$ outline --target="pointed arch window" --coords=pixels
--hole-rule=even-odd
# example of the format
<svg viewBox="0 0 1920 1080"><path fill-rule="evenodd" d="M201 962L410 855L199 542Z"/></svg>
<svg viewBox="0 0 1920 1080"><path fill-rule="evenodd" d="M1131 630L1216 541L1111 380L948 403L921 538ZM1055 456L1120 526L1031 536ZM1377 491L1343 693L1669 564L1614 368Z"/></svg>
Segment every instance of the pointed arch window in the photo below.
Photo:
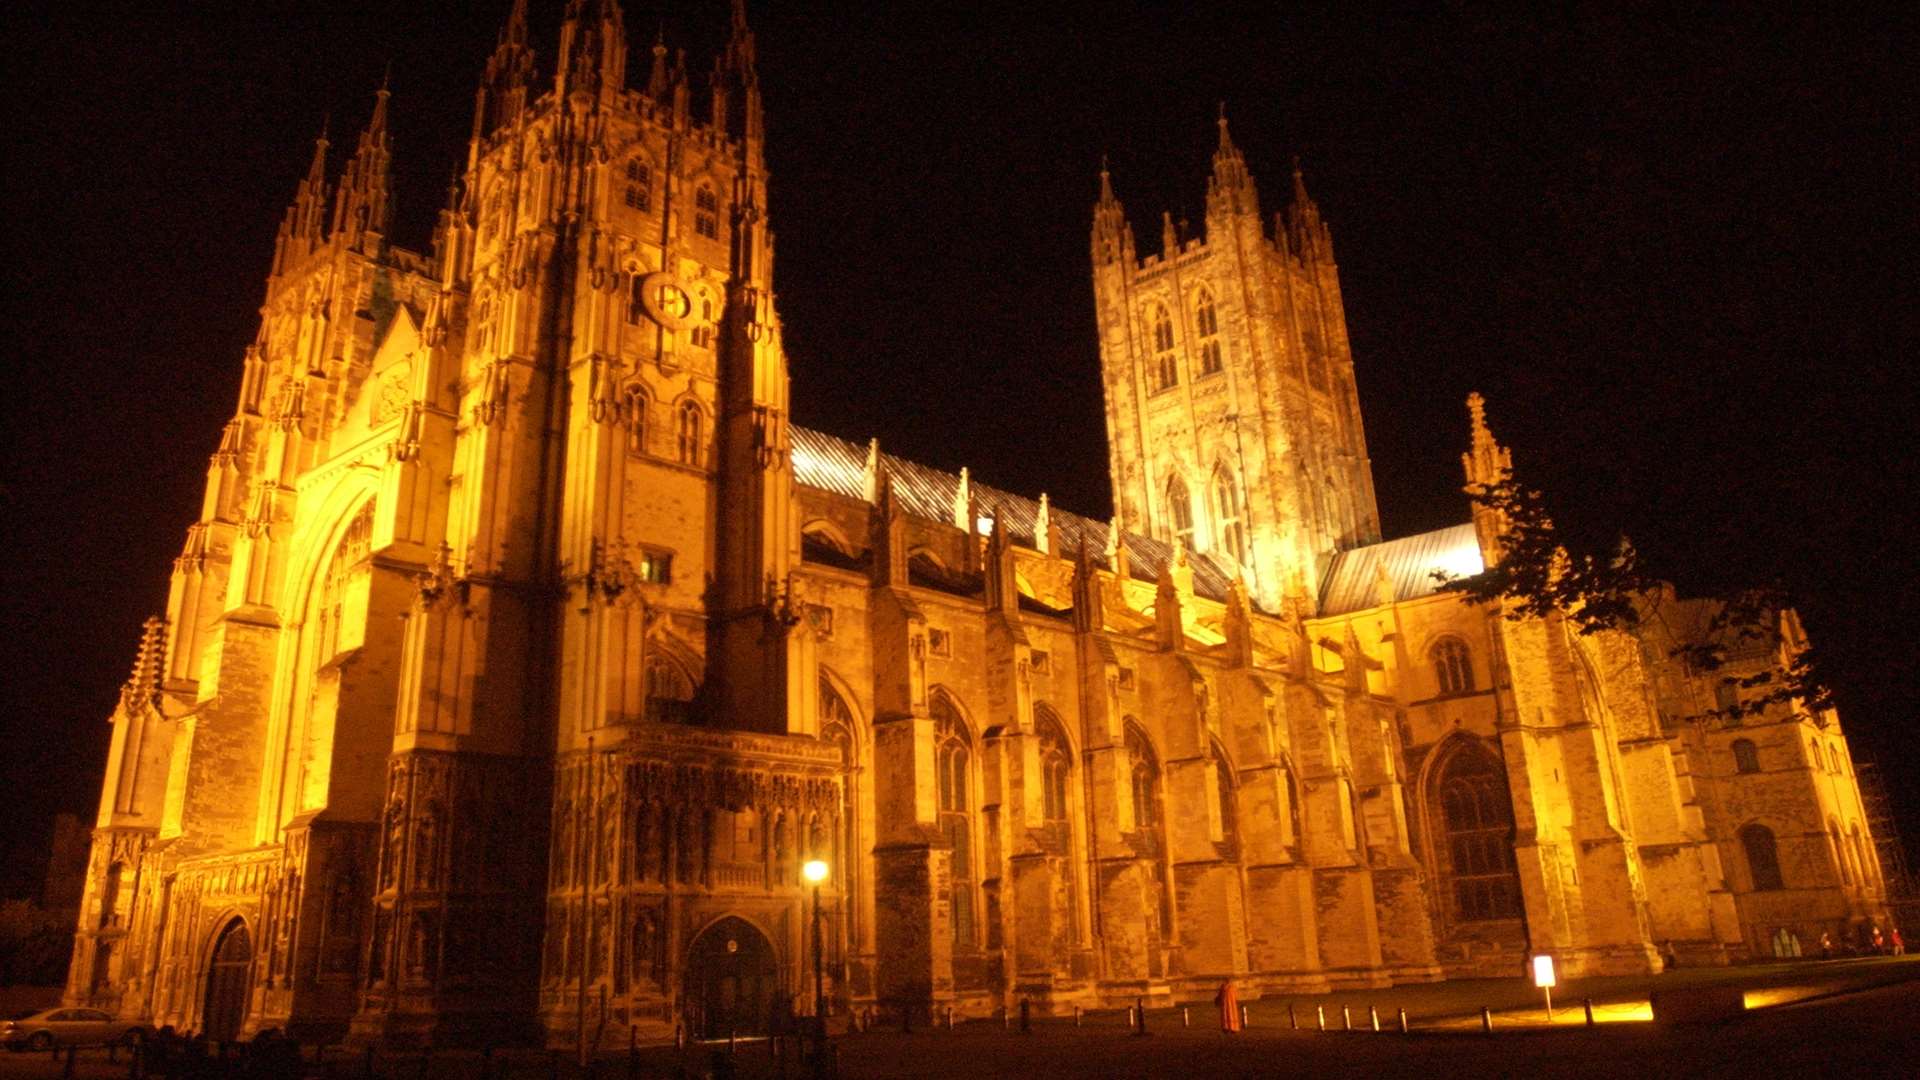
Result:
<svg viewBox="0 0 1920 1080"><path fill-rule="evenodd" d="M1830 819L1828 833L1831 852L1841 885L1852 886L1852 877L1846 855L1841 833L1838 822Z"/></svg>
<svg viewBox="0 0 1920 1080"><path fill-rule="evenodd" d="M1173 934L1173 902L1168 869L1168 847L1165 837L1162 804L1162 777L1158 759L1146 734L1134 720L1126 721L1124 741L1131 768L1130 796L1137 839L1137 848L1148 864L1155 894L1157 921L1155 931L1164 945Z"/></svg>
<svg viewBox="0 0 1920 1080"><path fill-rule="evenodd" d="M1237 805L1235 777L1224 753L1217 744L1212 749L1212 759L1216 783L1217 812L1219 824L1219 842L1229 859L1238 855Z"/></svg>
<svg viewBox="0 0 1920 1080"><path fill-rule="evenodd" d="M1748 825L1740 830L1739 837L1749 868L1754 890L1759 891L1783 890L1784 884L1778 857L1775 836L1769 828L1756 823Z"/></svg>
<svg viewBox="0 0 1920 1080"><path fill-rule="evenodd" d="M718 203L716 194L711 187L703 185L696 190L695 199L694 230L698 235L711 239L718 239Z"/></svg>
<svg viewBox="0 0 1920 1080"><path fill-rule="evenodd" d="M1433 645L1428 655L1434 669L1439 696L1445 696L1468 693L1474 689L1474 677L1470 651L1464 642L1455 637L1446 637Z"/></svg>
<svg viewBox="0 0 1920 1080"><path fill-rule="evenodd" d="M625 164L623 202L627 208L644 212L651 209L652 171L648 163L638 158L633 158Z"/></svg>
<svg viewBox="0 0 1920 1080"><path fill-rule="evenodd" d="M1233 558L1236 563L1244 565L1247 561L1245 534L1242 524L1238 501L1231 475L1223 468L1216 471L1212 483L1213 518L1216 538L1215 549Z"/></svg>
<svg viewBox="0 0 1920 1080"><path fill-rule="evenodd" d="M703 415L697 403L688 400L678 407L676 419L676 447L678 460L684 464L697 465L701 462Z"/></svg>
<svg viewBox="0 0 1920 1080"><path fill-rule="evenodd" d="M645 388L637 383L629 385L624 391L622 406L628 452L637 455L646 453L647 445L649 400Z"/></svg>
<svg viewBox="0 0 1920 1080"><path fill-rule="evenodd" d="M929 706L935 729L935 760L939 828L951 851L949 881L952 938L955 947L970 948L976 943L975 890L970 791L972 751L971 734L961 716L944 694L935 694Z"/></svg>
<svg viewBox="0 0 1920 1080"><path fill-rule="evenodd" d="M700 311L698 320L691 330L691 342L696 348L711 349L715 340L714 303L710 297L702 295L699 304Z"/></svg>
<svg viewBox="0 0 1920 1080"><path fill-rule="evenodd" d="M1222 355L1218 332L1217 314L1213 296L1210 291L1203 288L1198 294L1195 310L1195 328L1200 341L1199 348L1201 375L1215 374L1222 370Z"/></svg>
<svg viewBox="0 0 1920 1080"><path fill-rule="evenodd" d="M1521 914L1519 886L1512 845L1514 825L1505 779L1498 760L1481 748L1470 746L1458 750L1444 766L1436 785L1445 831L1443 854L1449 867L1454 917L1460 922L1489 921L1519 918Z"/></svg>
<svg viewBox="0 0 1920 1080"><path fill-rule="evenodd" d="M1174 352L1174 336L1172 319L1165 305L1155 304L1149 314L1154 355L1153 364L1153 377L1155 390L1168 389L1178 384L1178 367Z"/></svg>
<svg viewBox="0 0 1920 1080"><path fill-rule="evenodd" d="M693 719L693 705L695 690L692 680L677 664L663 655L657 653L648 657L646 665L646 720L657 723L691 723Z"/></svg>
<svg viewBox="0 0 1920 1080"><path fill-rule="evenodd" d="M1750 740L1742 738L1734 741L1730 746L1734 758L1736 771L1740 773L1756 773L1760 771L1756 745Z"/></svg>
<svg viewBox="0 0 1920 1080"><path fill-rule="evenodd" d="M1194 525L1192 501L1189 489L1182 478L1176 476L1169 482L1167 494L1169 517L1174 538L1191 551L1194 544Z"/></svg>
<svg viewBox="0 0 1920 1080"><path fill-rule="evenodd" d="M1071 758L1064 732L1057 716L1050 709L1037 709L1036 724L1040 750L1040 763L1042 772L1043 818L1047 823L1064 825L1068 819L1068 796Z"/></svg>

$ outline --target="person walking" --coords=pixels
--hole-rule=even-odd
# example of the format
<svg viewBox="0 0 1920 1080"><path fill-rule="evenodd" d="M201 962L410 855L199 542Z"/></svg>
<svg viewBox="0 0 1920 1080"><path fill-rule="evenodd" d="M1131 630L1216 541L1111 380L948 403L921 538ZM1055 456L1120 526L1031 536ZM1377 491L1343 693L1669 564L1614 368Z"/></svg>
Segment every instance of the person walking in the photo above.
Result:
<svg viewBox="0 0 1920 1080"><path fill-rule="evenodd" d="M1215 1003L1220 1007L1221 1026L1223 1033L1236 1033L1242 1030L1241 1015L1234 981L1229 977L1222 985L1216 995Z"/></svg>
<svg viewBox="0 0 1920 1080"><path fill-rule="evenodd" d="M1822 932L1819 942L1821 959L1828 960L1833 958L1834 947L1830 932Z"/></svg>
<svg viewBox="0 0 1920 1080"><path fill-rule="evenodd" d="M1893 956L1904 955L1905 949L1903 938L1899 928L1896 924L1890 931L1890 939Z"/></svg>

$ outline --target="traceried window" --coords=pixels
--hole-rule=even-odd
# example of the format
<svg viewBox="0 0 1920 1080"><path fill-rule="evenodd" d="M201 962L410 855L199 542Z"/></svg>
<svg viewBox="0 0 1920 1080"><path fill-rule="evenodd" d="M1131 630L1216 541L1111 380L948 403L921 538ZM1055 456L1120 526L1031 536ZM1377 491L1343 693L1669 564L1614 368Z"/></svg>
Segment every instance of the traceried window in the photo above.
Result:
<svg viewBox="0 0 1920 1080"><path fill-rule="evenodd" d="M1738 834L1749 867L1754 889L1758 891L1780 890L1784 887L1774 834L1769 828L1756 823L1743 827Z"/></svg>
<svg viewBox="0 0 1920 1080"><path fill-rule="evenodd" d="M1844 843L1838 822L1829 820L1829 842L1834 862L1842 885L1851 886L1853 879L1846 855ZM1742 836L1744 842L1744 832Z"/></svg>
<svg viewBox="0 0 1920 1080"><path fill-rule="evenodd" d="M1464 642L1455 637L1445 637L1430 648L1429 657L1434 669L1439 694L1443 696L1467 693L1474 689L1474 679L1470 652Z"/></svg>
<svg viewBox="0 0 1920 1080"><path fill-rule="evenodd" d="M625 166L624 175L625 180L623 200L626 207L643 212L651 209L652 170L645 161L636 158L628 161Z"/></svg>
<svg viewBox="0 0 1920 1080"><path fill-rule="evenodd" d="M1519 886L1513 851L1514 824L1506 786L1499 761L1483 749L1468 746L1455 752L1443 769L1436 786L1445 829L1444 852L1448 864L1455 919L1464 922L1512 919L1521 917Z"/></svg>
<svg viewBox="0 0 1920 1080"><path fill-rule="evenodd" d="M1217 551L1229 556L1238 564L1246 564L1245 532L1242 525L1238 502L1230 474L1223 468L1215 473L1212 484L1213 517Z"/></svg>
<svg viewBox="0 0 1920 1080"><path fill-rule="evenodd" d="M1214 300L1210 291L1202 289L1197 298L1195 312L1195 329L1200 341L1199 348L1201 375L1213 374L1222 370L1221 346L1218 336L1218 322Z"/></svg>
<svg viewBox="0 0 1920 1080"><path fill-rule="evenodd" d="M1036 725L1039 742L1042 779L1044 820L1050 823L1065 823L1068 818L1068 793L1071 758L1065 735L1057 716L1049 710L1037 710Z"/></svg>
<svg viewBox="0 0 1920 1080"><path fill-rule="evenodd" d="M1182 478L1175 476L1168 485L1168 511L1174 537L1189 550L1193 549L1194 531L1192 500L1187 486Z"/></svg>
<svg viewBox="0 0 1920 1080"><path fill-rule="evenodd" d="M1174 334L1171 316L1165 306L1156 304L1151 311L1150 320L1154 354L1153 365L1153 381L1156 390L1165 390L1178 384L1178 366L1174 351Z"/></svg>
<svg viewBox="0 0 1920 1080"><path fill-rule="evenodd" d="M644 454L647 450L648 418L649 400L645 389L637 383L628 386L623 393L622 409L626 432L627 450L634 454Z"/></svg>
<svg viewBox="0 0 1920 1080"><path fill-rule="evenodd" d="M692 681L680 667L669 658L657 653L648 657L646 665L646 720L658 723L690 723L693 718L692 704L695 696L695 689Z"/></svg>
<svg viewBox="0 0 1920 1080"><path fill-rule="evenodd" d="M1157 930L1163 943L1171 938L1173 921L1172 898L1167 863L1168 856L1162 809L1162 786L1160 765L1146 734L1135 722L1129 719L1125 728L1125 744L1131 768L1130 797L1139 849L1149 864L1156 896Z"/></svg>
<svg viewBox="0 0 1920 1080"><path fill-rule="evenodd" d="M711 188L703 185L696 190L695 199L694 230L698 235L711 239L718 239L718 207L717 196Z"/></svg>
<svg viewBox="0 0 1920 1080"><path fill-rule="evenodd" d="M1236 784L1232 769L1220 747L1215 744L1212 755L1216 781L1217 810L1220 826L1220 842L1231 858L1238 855L1238 844Z"/></svg>
<svg viewBox="0 0 1920 1080"><path fill-rule="evenodd" d="M684 464L699 465L702 455L702 439L703 415L699 406L690 400L678 406L676 421L676 441L677 459Z"/></svg>
<svg viewBox="0 0 1920 1080"><path fill-rule="evenodd" d="M929 709L935 728L935 766L940 829L951 850L950 887L951 927L955 947L972 948L976 938L970 790L972 750L971 735L963 719L944 694L934 694Z"/></svg>
<svg viewBox="0 0 1920 1080"><path fill-rule="evenodd" d="M714 313L714 305L711 298L702 296L699 306L700 310L698 321L691 330L691 341L694 346L700 348L712 348L715 336Z"/></svg>
<svg viewBox="0 0 1920 1080"><path fill-rule="evenodd" d="M1756 745L1750 740L1742 738L1734 741L1731 745L1736 771L1740 773L1756 773L1760 771Z"/></svg>

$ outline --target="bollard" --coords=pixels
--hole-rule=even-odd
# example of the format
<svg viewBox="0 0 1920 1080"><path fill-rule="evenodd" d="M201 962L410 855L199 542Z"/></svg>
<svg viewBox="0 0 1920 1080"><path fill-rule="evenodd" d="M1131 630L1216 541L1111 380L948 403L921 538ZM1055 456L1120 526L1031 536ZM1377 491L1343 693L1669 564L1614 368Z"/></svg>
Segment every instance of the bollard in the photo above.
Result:
<svg viewBox="0 0 1920 1080"><path fill-rule="evenodd" d="M1130 1028L1134 1026L1136 1022L1134 1009L1131 1005L1126 1008L1126 1020L1127 1024Z"/></svg>
<svg viewBox="0 0 1920 1080"><path fill-rule="evenodd" d="M1030 1017L1030 999L1023 997L1020 1002L1020 1030L1023 1035L1031 1032ZM1079 1007L1076 1005L1075 1012L1076 1027L1078 1026L1079 1016Z"/></svg>
<svg viewBox="0 0 1920 1080"><path fill-rule="evenodd" d="M1324 1032L1326 1028L1325 1010L1323 1005L1316 1006L1316 1013L1318 1030Z"/></svg>
<svg viewBox="0 0 1920 1080"><path fill-rule="evenodd" d="M1248 1026L1249 1015L1247 1006L1243 1004L1239 1007L1241 1024L1243 1029Z"/></svg>
<svg viewBox="0 0 1920 1080"><path fill-rule="evenodd" d="M1074 1008L1074 1022L1076 1027L1081 1026L1081 1007L1076 1004ZM1023 1011L1026 1005L1023 1000ZM1024 1019L1024 1011L1023 1013L1023 1021Z"/></svg>
<svg viewBox="0 0 1920 1080"><path fill-rule="evenodd" d="M1379 1018L1376 1006L1369 1004L1369 1017L1372 1030L1377 1033L1381 1030Z"/></svg>
<svg viewBox="0 0 1920 1080"><path fill-rule="evenodd" d="M954 1026L953 1015L953 1009L951 1005L947 1005L945 1013L946 1027L948 1031L952 1031Z"/></svg>
<svg viewBox="0 0 1920 1080"><path fill-rule="evenodd" d="M1350 1012L1350 1007L1343 1005L1342 1009L1343 1029L1349 1031L1353 1030Z"/></svg>
<svg viewBox="0 0 1920 1080"><path fill-rule="evenodd" d="M1183 1028L1190 1028L1190 1011L1189 1007L1183 1006L1182 1011Z"/></svg>
<svg viewBox="0 0 1920 1080"><path fill-rule="evenodd" d="M1003 1006L1001 1010L1003 1025L1003 1031L1010 1030L1011 1022L1011 1012Z"/></svg>
<svg viewBox="0 0 1920 1080"><path fill-rule="evenodd" d="M1294 1004L1289 1002L1287 1008L1290 1030L1297 1030L1298 1028Z"/></svg>
<svg viewBox="0 0 1920 1080"><path fill-rule="evenodd" d="M1148 1032L1144 998L1139 998L1136 1002L1137 1027L1134 1035L1141 1036L1146 1036Z"/></svg>
<svg viewBox="0 0 1920 1080"><path fill-rule="evenodd" d="M1493 1031L1490 1010L1487 1006L1483 1005L1481 1009L1482 1029L1485 1034L1491 1035Z"/></svg>
<svg viewBox="0 0 1920 1080"><path fill-rule="evenodd" d="M737 1036L737 1028L730 1026L728 1036L727 1050L729 1056L733 1055L736 1050Z"/></svg>
<svg viewBox="0 0 1920 1080"><path fill-rule="evenodd" d="M683 1024L676 1023L675 1030L674 1044L677 1051L684 1051L686 1044L686 1032Z"/></svg>
<svg viewBox="0 0 1920 1080"><path fill-rule="evenodd" d="M1585 998L1584 1003L1585 1025L1592 1028L1595 1024L1595 1020L1593 1008L1593 1003L1591 998Z"/></svg>
<svg viewBox="0 0 1920 1080"><path fill-rule="evenodd" d="M1407 1014L1403 1007L1398 1010L1398 1019L1399 1029L1402 1034L1407 1034L1409 1030Z"/></svg>

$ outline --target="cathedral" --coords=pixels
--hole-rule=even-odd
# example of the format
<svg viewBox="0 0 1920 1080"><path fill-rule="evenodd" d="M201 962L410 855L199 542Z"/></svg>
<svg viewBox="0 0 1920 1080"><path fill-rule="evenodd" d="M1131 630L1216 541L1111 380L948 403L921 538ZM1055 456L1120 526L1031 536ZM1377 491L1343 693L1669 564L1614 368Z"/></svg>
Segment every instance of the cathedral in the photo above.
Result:
<svg viewBox="0 0 1920 1080"><path fill-rule="evenodd" d="M785 997L846 1015L975 1017L1208 999L1228 977L1253 996L1520 973L1533 953L1576 977L1794 955L1884 916L1882 879L1838 718L1784 707L1740 717L1737 677L1781 668L1805 642L1789 614L1780 650L1747 650L1720 672L1688 669L1672 646L1711 630L1712 605L1668 595L1650 628L1582 635L1559 616L1517 619L1438 587L1501 558L1500 520L1462 499L1460 524L1422 535L1382 538L1331 236L1296 170L1284 210L1270 218L1222 116L1200 235L1164 230L1145 254L1103 170L1089 248L1115 515L1105 522L793 423L776 291L755 41L736 2L730 38L696 93L684 55L635 55L616 0L571 0L551 59L538 58L517 2L483 70L465 167L424 253L391 243L387 90L336 175L323 138L278 230L261 313L161 615L148 622L117 708L66 1000L224 1040L268 1030L393 1045L605 1042L755 1032ZM1495 481L1509 462L1477 395L1462 423L1464 482Z"/></svg>

